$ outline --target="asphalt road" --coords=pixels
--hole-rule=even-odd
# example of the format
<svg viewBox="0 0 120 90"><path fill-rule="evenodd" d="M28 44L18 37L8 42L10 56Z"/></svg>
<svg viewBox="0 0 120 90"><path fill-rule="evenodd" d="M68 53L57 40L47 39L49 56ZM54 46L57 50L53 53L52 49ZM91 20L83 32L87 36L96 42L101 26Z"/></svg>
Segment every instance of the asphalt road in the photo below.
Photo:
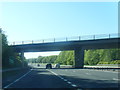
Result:
<svg viewBox="0 0 120 90"><path fill-rule="evenodd" d="M14 82L10 83L3 88L78 88L82 89L87 88L110 88L114 90L117 90L119 88L118 85L118 72L108 71L101 71L85 69L53 69L43 69L43 67L41 68L34 66L37 68L32 69L27 73L15 80Z"/></svg>

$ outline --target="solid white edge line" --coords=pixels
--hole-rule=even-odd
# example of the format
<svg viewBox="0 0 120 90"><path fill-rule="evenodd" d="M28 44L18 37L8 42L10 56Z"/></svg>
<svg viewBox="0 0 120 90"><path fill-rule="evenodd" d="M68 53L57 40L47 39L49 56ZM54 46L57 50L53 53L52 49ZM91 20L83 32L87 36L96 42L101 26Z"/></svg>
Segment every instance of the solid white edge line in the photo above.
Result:
<svg viewBox="0 0 120 90"><path fill-rule="evenodd" d="M11 83L4 87L2 88L7 88L13 84L18 81L24 77L29 73L33 70L31 70L29 71L25 74Z"/></svg>

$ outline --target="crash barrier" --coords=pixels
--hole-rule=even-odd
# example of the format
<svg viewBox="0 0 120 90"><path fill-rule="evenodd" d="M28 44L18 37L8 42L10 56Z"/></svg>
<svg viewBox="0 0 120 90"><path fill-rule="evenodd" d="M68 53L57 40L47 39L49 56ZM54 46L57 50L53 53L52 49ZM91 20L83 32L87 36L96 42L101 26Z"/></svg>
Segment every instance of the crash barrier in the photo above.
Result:
<svg viewBox="0 0 120 90"><path fill-rule="evenodd" d="M109 68L105 67L107 68L103 67L84 67L84 69L88 69L97 70L107 71L105 70L110 71L120 71L120 68Z"/></svg>
<svg viewBox="0 0 120 90"><path fill-rule="evenodd" d="M89 40L105 39L118 38L120 38L120 33L113 33L111 34L105 34L91 35L77 36L68 37L56 38L43 39L37 40L32 40L20 41L8 42L9 45L17 45L30 44L44 43L49 43L62 42L75 41Z"/></svg>

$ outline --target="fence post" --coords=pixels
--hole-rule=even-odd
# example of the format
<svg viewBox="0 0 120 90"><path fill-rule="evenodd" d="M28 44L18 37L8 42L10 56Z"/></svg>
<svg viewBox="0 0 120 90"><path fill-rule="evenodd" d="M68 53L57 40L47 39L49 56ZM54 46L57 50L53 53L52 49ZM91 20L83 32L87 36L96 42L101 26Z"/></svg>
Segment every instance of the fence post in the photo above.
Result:
<svg viewBox="0 0 120 90"><path fill-rule="evenodd" d="M79 35L79 41L81 37Z"/></svg>
<svg viewBox="0 0 120 90"><path fill-rule="evenodd" d="M94 41L95 39L95 34L93 37Z"/></svg>
<svg viewBox="0 0 120 90"><path fill-rule="evenodd" d="M33 41L32 39L32 43L33 45Z"/></svg>
<svg viewBox="0 0 120 90"><path fill-rule="evenodd" d="M110 38L110 33L109 35L109 40Z"/></svg>
<svg viewBox="0 0 120 90"><path fill-rule="evenodd" d="M13 42L13 45L15 45L15 42Z"/></svg>
<svg viewBox="0 0 120 90"><path fill-rule="evenodd" d="M67 37L66 36L66 41L68 41Z"/></svg>
<svg viewBox="0 0 120 90"><path fill-rule="evenodd" d="M54 41L55 43L55 39L54 37Z"/></svg>
<svg viewBox="0 0 120 90"><path fill-rule="evenodd" d="M22 41L22 44L24 44L24 41Z"/></svg>
<svg viewBox="0 0 120 90"><path fill-rule="evenodd" d="M44 44L44 39L43 42Z"/></svg>

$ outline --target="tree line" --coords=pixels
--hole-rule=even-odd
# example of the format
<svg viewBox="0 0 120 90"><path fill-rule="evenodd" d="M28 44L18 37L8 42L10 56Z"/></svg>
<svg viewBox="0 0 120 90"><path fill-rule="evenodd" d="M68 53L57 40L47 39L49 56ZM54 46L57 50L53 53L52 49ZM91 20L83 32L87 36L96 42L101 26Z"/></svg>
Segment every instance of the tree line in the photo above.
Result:
<svg viewBox="0 0 120 90"><path fill-rule="evenodd" d="M0 27L0 35L3 37L0 37L0 39L2 42L2 48L1 47L0 49L2 49L2 64L2 68L8 68L21 67L22 65L22 59L19 53L15 53L12 48L11 49L8 45L7 37L2 29ZM25 61L24 61L25 63L27 62ZM26 63L25 65L27 65Z"/></svg>
<svg viewBox="0 0 120 90"><path fill-rule="evenodd" d="M84 63L86 65L90 65L105 64L120 64L120 49L98 49L94 50L85 50ZM38 58L28 59L28 62L35 63L52 63L54 64L59 63L65 65L74 65L74 51L61 51L59 55L49 56L44 57L40 56Z"/></svg>

